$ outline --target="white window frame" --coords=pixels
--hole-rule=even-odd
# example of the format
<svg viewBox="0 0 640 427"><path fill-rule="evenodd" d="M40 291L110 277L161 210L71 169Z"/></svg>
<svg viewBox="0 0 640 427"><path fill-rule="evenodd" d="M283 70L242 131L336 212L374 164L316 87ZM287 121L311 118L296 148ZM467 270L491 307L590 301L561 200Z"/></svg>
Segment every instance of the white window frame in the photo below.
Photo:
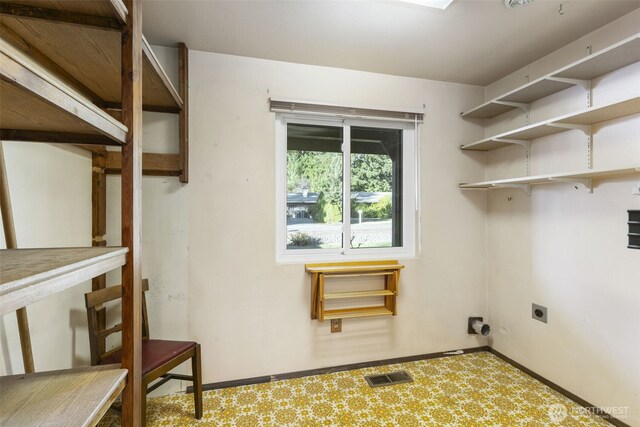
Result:
<svg viewBox="0 0 640 427"><path fill-rule="evenodd" d="M419 164L417 160L417 124L404 122L360 119L347 119L336 117L313 117L282 113L277 113L275 133L276 139L276 180L276 263L293 263L360 260L364 259L413 258L417 256L418 245L419 199ZM403 130L402 162L403 186L402 227L403 245L399 247L383 248L354 248L346 247L334 249L287 249L286 201L287 197L287 123L334 126L343 127L344 131L343 138L350 141L350 126L361 126ZM343 191L343 236L351 236L351 220L344 220L351 217L350 208L349 191ZM350 189L350 144L343 144L343 189Z"/></svg>

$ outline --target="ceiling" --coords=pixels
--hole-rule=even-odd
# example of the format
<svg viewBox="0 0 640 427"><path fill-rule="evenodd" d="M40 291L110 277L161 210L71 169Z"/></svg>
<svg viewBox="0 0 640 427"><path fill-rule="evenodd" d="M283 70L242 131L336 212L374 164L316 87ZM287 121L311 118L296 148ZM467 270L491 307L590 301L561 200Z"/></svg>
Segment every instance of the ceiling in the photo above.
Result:
<svg viewBox="0 0 640 427"><path fill-rule="evenodd" d="M503 0L456 0L444 11L396 1L300 0L225 1L221 0L155 0L143 2L144 32L151 43L164 46L175 46L177 42L185 42L190 49L252 57L470 84L486 85L508 74L639 7L640 0L574 0L570 1L536 0L533 4L516 9L506 9Z"/></svg>

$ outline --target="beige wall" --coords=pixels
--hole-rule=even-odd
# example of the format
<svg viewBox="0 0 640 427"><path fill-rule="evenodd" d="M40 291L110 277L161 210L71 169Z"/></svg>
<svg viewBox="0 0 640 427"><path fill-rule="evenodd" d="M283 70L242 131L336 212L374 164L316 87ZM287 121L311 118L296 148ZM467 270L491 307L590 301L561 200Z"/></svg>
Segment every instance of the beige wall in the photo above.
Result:
<svg viewBox="0 0 640 427"><path fill-rule="evenodd" d="M491 190L487 202L487 241L489 318L495 329L490 342L494 348L597 406L606 407L628 407L627 417L621 419L631 425L640 425L640 335L636 326L640 323L640 252L627 249L627 209L640 209L640 196L632 194L632 186L640 184L637 176L596 181L593 195L568 183L534 187L530 197L520 190ZM636 11L488 87L487 97L497 96L495 89L509 90L529 72L538 77L579 58L588 43L594 46L594 52L637 32L640 27L640 11ZM593 161L596 168L619 167L640 163L640 114L594 126ZM586 169L586 140L580 132L573 131L533 141L531 153L531 173L535 174ZM619 99L640 95L640 64L635 64L593 81L593 104L597 106ZM531 113L533 122L587 107L583 88L573 88L533 104ZM520 146L498 150L487 155L487 178L521 176L526 169L523 152ZM531 302L548 306L550 323L544 324L531 319ZM496 119L488 131L515 125L523 116L508 115L506 120Z"/></svg>
<svg viewBox="0 0 640 427"><path fill-rule="evenodd" d="M482 88L454 84L192 51L190 67L191 127L191 181L189 185L190 335L202 343L204 382L213 382L483 345L486 341L466 335L466 316L486 314L485 269L485 194L462 193L456 188L459 180L482 174L482 157L459 153L458 144L482 136L480 126L460 121L458 117L464 106L482 101ZM425 108L425 123L421 126L422 222L422 253L418 259L404 260L397 317L344 320L341 334L330 334L328 323L309 319L310 280L302 264L278 265L275 261L275 116L268 109L269 95L341 104L404 108Z"/></svg>
<svg viewBox="0 0 640 427"><path fill-rule="evenodd" d="M17 242L21 248L45 247L84 246L91 245L91 158L85 151L66 146L4 142L5 159L12 201ZM34 362L37 370L50 370L90 364L89 347L83 293L92 290L89 282L52 296L27 307L32 339ZM15 312L0 317L0 375L24 372L17 329ZM0 232L0 247L5 248L4 234Z"/></svg>

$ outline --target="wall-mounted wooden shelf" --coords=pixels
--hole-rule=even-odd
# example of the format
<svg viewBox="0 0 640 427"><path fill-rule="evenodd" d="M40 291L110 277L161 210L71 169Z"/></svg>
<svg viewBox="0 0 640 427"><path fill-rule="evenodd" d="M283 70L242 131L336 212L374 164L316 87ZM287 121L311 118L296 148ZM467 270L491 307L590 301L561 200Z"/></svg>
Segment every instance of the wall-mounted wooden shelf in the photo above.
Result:
<svg viewBox="0 0 640 427"><path fill-rule="evenodd" d="M519 188L529 193L530 191L530 185L543 184L548 184L560 182L571 182L582 185L590 192L592 191L591 178L605 178L626 175L640 175L640 164L637 165L624 168L609 169L591 170L561 173L495 180L471 183L463 183L458 185L462 189L480 189L503 188Z"/></svg>
<svg viewBox="0 0 640 427"><path fill-rule="evenodd" d="M397 260L386 260L382 261L369 261L309 264L305 266L306 271L312 275L311 284L311 318L321 321L335 319L395 315L397 314L396 300L398 295L399 272L404 266L399 264ZM379 276L384 277L385 289L355 291L335 292L329 293L325 292L325 279L331 278L366 277ZM384 297L384 306L355 307L326 310L325 305L325 300L355 299L373 297Z"/></svg>
<svg viewBox="0 0 640 427"><path fill-rule="evenodd" d="M586 85L589 80L634 63L640 61L640 33L583 58L575 62L484 103L460 114L464 118L479 118L483 119L492 118L511 110L518 108L527 109L530 103L573 86L578 85Z"/></svg>
<svg viewBox="0 0 640 427"><path fill-rule="evenodd" d="M0 277L0 316L45 298L53 294L77 285L94 277L124 265L127 248L113 247L91 247L87 248L20 249L0 250L0 263L2 270Z"/></svg>
<svg viewBox="0 0 640 427"><path fill-rule="evenodd" d="M107 365L64 370L15 375L0 377L0 425L13 426L39 426L46 425L95 426L120 393L124 387L127 371L116 365Z"/></svg>
<svg viewBox="0 0 640 427"><path fill-rule="evenodd" d="M489 151L513 144L518 142L522 143L534 139L570 130L572 125L587 126L635 114L640 113L640 96L615 102L601 106L588 108L577 112L564 115L509 131L461 146L461 150Z"/></svg>

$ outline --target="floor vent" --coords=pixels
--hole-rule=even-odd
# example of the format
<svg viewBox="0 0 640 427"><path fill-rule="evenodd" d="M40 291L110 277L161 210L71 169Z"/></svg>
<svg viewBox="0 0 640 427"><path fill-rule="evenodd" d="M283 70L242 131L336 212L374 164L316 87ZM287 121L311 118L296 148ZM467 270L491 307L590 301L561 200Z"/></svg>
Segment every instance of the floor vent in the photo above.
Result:
<svg viewBox="0 0 640 427"><path fill-rule="evenodd" d="M374 375L365 376L365 379L370 386L371 387L378 387L399 384L413 382L412 377L405 371L399 371L386 374Z"/></svg>

